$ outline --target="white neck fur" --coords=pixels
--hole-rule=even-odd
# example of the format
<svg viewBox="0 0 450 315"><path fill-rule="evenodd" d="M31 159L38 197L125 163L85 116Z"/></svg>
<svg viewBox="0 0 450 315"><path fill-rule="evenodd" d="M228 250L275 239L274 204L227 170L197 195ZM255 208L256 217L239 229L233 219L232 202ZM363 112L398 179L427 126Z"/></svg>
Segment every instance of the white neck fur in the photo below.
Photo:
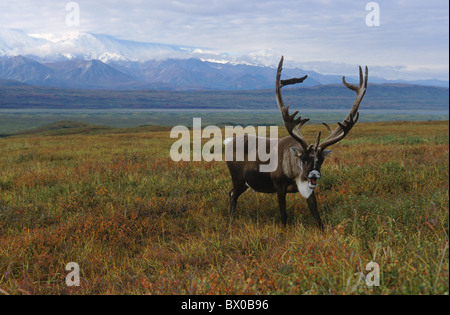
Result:
<svg viewBox="0 0 450 315"><path fill-rule="evenodd" d="M310 197L314 190L309 187L309 183L307 179L307 181L303 181L301 180L301 176L298 176L296 179L296 183L299 191L302 196L307 199Z"/></svg>

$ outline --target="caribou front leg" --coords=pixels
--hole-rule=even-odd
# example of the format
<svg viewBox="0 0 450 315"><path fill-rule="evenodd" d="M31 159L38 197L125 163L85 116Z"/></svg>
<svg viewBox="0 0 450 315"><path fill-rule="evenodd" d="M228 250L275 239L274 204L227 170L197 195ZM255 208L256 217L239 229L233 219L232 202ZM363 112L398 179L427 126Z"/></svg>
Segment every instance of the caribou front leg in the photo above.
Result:
<svg viewBox="0 0 450 315"><path fill-rule="evenodd" d="M315 220L318 227L323 230L324 228L322 221L321 222L319 211L318 213L317 203L314 191L313 191L309 198L307 200L308 206L311 213Z"/></svg>

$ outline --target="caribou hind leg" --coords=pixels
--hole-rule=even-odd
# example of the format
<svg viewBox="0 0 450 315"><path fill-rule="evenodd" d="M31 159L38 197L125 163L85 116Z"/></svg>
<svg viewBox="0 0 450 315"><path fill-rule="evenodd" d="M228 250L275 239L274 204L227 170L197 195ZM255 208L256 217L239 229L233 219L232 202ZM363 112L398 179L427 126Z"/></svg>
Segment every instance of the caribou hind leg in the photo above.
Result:
<svg viewBox="0 0 450 315"><path fill-rule="evenodd" d="M281 221L284 227L286 227L287 220L286 203L287 186L283 183L278 183L280 182L276 183L275 184L276 189L280 215L281 217Z"/></svg>
<svg viewBox="0 0 450 315"><path fill-rule="evenodd" d="M233 180L233 189L231 189L229 193L230 201L230 213L231 217L233 217L236 210L237 201L240 195L246 191L248 187L245 182L246 181L239 181Z"/></svg>
<svg viewBox="0 0 450 315"><path fill-rule="evenodd" d="M285 228L286 226L287 221L286 202L286 194L285 190L278 190L277 193L278 201L279 205L279 209L282 223Z"/></svg>

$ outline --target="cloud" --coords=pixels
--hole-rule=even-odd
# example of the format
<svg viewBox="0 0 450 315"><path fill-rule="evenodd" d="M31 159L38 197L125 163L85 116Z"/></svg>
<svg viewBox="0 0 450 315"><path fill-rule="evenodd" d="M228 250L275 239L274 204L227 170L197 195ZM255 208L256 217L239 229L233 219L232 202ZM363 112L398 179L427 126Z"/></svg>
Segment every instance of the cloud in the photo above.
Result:
<svg viewBox="0 0 450 315"><path fill-rule="evenodd" d="M95 1L79 0L80 12L80 25L75 31L108 34L127 40L194 46L232 55L246 55L249 60L258 59L263 63L275 63L281 54L293 63L318 63L378 66L385 69L399 65L411 70L405 71L404 75L413 76L417 68L417 75L448 77L448 65L449 3L441 0L379 0L381 26L371 28L365 24L367 0L353 0L330 1L322 0L188 0L157 0L147 1L135 0L125 1L121 0ZM64 9L68 1L44 0L38 2L29 0L18 0L13 2L1 1L0 6L0 18L3 27L23 29L30 33L43 33L66 32L75 30L64 23L68 12Z"/></svg>

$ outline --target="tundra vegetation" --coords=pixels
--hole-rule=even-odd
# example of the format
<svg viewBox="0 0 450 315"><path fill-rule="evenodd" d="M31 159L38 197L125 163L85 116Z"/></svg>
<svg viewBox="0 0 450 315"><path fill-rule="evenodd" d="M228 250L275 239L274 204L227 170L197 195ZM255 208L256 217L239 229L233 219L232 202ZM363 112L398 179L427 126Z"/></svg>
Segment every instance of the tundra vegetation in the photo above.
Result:
<svg viewBox="0 0 450 315"><path fill-rule="evenodd" d="M333 152L322 166L323 178L315 191L325 231L317 229L304 199L296 193L287 195L288 220L285 229L280 222L276 195L247 192L241 196L239 206L232 221L229 212L230 177L225 162L173 162L169 154L172 141L169 128L145 127L129 129L93 128L86 126L38 131L0 139L0 294L449 294L448 226L449 222L449 121L436 122L410 122L360 123L346 138L333 147ZM368 287L359 274L367 274L366 265L373 261L380 266L380 287ZM80 267L80 287L67 287L65 265L75 261ZM312 139L324 126L311 124L304 135ZM287 136L286 129L279 127L279 137Z"/></svg>

